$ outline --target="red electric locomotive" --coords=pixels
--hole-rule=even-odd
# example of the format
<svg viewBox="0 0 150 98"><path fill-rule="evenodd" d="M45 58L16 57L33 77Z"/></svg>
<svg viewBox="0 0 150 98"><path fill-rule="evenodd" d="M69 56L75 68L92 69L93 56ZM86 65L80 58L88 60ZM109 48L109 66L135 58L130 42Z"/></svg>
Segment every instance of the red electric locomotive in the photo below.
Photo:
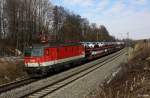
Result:
<svg viewBox="0 0 150 98"><path fill-rule="evenodd" d="M78 43L74 43L76 44L69 44L45 45L35 45L29 48L25 49L25 58L24 56L25 67L26 71L31 75L36 76L42 76L46 75L50 72L53 71L57 71L69 64L82 60L85 58L85 50L84 46Z"/></svg>

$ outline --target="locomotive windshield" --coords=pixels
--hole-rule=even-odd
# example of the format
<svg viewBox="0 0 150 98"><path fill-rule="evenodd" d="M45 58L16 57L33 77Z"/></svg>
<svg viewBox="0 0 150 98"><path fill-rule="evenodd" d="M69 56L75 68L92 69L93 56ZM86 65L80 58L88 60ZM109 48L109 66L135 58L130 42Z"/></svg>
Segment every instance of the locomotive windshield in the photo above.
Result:
<svg viewBox="0 0 150 98"><path fill-rule="evenodd" d="M43 51L42 50L44 49L40 48L34 48L30 49L31 48L25 50L25 56L42 56L43 55Z"/></svg>

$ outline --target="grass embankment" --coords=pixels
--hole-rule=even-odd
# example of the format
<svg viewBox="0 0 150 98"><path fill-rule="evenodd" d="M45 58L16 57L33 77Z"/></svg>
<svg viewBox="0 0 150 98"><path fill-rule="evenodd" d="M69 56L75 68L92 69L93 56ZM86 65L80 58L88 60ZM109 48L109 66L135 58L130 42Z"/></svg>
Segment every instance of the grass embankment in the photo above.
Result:
<svg viewBox="0 0 150 98"><path fill-rule="evenodd" d="M120 77L115 80L116 81L111 81L109 84L105 83L102 85L98 87L98 89L91 93L88 98L150 98L150 48L148 44L140 43L141 44L137 44L134 48L132 54L130 54L130 59L128 63L124 64L122 64L122 67L124 71L124 73L120 79Z"/></svg>
<svg viewBox="0 0 150 98"><path fill-rule="evenodd" d="M0 85L3 84L14 81L20 78L28 76L27 75L23 70L23 61L20 61L20 59L16 57L15 59L16 52L15 54L15 47L11 45L8 45L7 42L4 42L0 40Z"/></svg>
<svg viewBox="0 0 150 98"><path fill-rule="evenodd" d="M14 81L20 78L28 76L27 75L23 70L23 62L14 61L13 59L12 62L10 57L9 60L5 58L6 59L2 58L0 60L0 85L3 84Z"/></svg>

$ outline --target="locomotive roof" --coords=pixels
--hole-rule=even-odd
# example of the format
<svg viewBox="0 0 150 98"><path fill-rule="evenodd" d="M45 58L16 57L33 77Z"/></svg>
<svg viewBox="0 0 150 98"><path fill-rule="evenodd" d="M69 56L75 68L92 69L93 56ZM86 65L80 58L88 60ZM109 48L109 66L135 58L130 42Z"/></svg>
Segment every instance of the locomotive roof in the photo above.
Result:
<svg viewBox="0 0 150 98"><path fill-rule="evenodd" d="M36 47L38 48L39 47L45 48L48 47L54 47L67 46L74 46L81 45L81 43L51 43L47 44L35 44L31 46Z"/></svg>

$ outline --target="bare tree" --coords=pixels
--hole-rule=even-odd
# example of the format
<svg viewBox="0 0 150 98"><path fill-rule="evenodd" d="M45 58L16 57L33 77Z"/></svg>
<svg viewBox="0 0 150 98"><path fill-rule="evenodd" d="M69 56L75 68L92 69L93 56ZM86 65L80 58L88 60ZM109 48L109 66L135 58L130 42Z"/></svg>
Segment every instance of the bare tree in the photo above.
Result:
<svg viewBox="0 0 150 98"><path fill-rule="evenodd" d="M0 3L0 39L3 39L4 37L4 31L5 27L4 29L5 24L4 11L5 0L1 0Z"/></svg>

